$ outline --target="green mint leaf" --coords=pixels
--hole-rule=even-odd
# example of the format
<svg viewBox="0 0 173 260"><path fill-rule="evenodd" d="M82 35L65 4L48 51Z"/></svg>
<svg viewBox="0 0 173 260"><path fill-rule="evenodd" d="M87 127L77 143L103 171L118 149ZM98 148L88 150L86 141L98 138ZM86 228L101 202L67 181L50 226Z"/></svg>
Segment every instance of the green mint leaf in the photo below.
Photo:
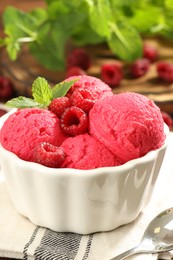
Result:
<svg viewBox="0 0 173 260"><path fill-rule="evenodd" d="M57 17L57 15L62 15L60 14L66 15L69 11L69 9L67 5L64 5L64 2L60 1L52 1L54 2L50 3L47 9L49 17L51 17L51 19L56 19Z"/></svg>
<svg viewBox="0 0 173 260"><path fill-rule="evenodd" d="M146 8L137 9L137 8L133 10L133 16L128 18L129 24L135 28L136 28L137 31L143 34L149 33L151 32L151 28L159 25L160 23L160 19L162 15L163 11L162 9L156 6L149 6L151 7L146 10Z"/></svg>
<svg viewBox="0 0 173 260"><path fill-rule="evenodd" d="M34 99L23 97L24 96L20 96L16 98L14 98L6 102L6 104L8 107L17 108L28 108L41 107L40 104L33 100Z"/></svg>
<svg viewBox="0 0 173 260"><path fill-rule="evenodd" d="M39 77L33 82L32 87L32 94L35 101L40 104L44 106L44 107L48 106L52 99L52 90L46 79L41 77Z"/></svg>
<svg viewBox="0 0 173 260"><path fill-rule="evenodd" d="M47 9L47 13L48 17L47 21L40 26L37 33L37 37L36 41L29 44L30 51L35 58L45 67L53 71L61 71L65 69L65 48L67 40L71 37L71 35L77 26L84 20L85 16L85 12L80 11L84 9L81 3L79 8L72 7L68 4L61 1L51 1ZM79 5L80 1L78 4Z"/></svg>
<svg viewBox="0 0 173 260"><path fill-rule="evenodd" d="M35 29L38 30L40 25L41 27L42 25L42 24L46 22L48 19L48 17L47 10L42 8L36 8L32 10L31 10L30 14L30 18L31 16L34 22Z"/></svg>
<svg viewBox="0 0 173 260"><path fill-rule="evenodd" d="M132 61L136 59L137 58L142 56L142 41L140 36L138 32L131 26L124 22L119 22L116 24L111 24L112 32L112 34L110 40L108 41L108 45L115 55L117 55L120 59L128 61Z"/></svg>
<svg viewBox="0 0 173 260"><path fill-rule="evenodd" d="M52 89L53 95L53 99L60 97L62 97L66 95L66 94L69 90L74 84L77 80L78 82L78 78L75 79L67 81L64 81L55 85Z"/></svg>
<svg viewBox="0 0 173 260"><path fill-rule="evenodd" d="M104 37L102 37L95 32L91 27L89 23L86 18L86 20L85 21L75 28L75 29L72 34L72 37L77 44L82 45L89 45L93 44L93 45L97 44L102 43L105 41Z"/></svg>
<svg viewBox="0 0 173 260"><path fill-rule="evenodd" d="M160 22L160 28L152 28L152 31L157 29L161 29L160 32L161 35L165 38L171 40L173 39L173 21L172 10L170 9L171 10L166 10L163 14L162 21L162 25Z"/></svg>
<svg viewBox="0 0 173 260"><path fill-rule="evenodd" d="M65 57L64 48L67 37L66 31L56 22L52 21L50 21L41 26L38 32L36 41L29 44L29 49L32 54L39 62L41 64L46 68L47 68L53 71L60 71L64 69L65 67Z"/></svg>
<svg viewBox="0 0 173 260"><path fill-rule="evenodd" d="M95 32L99 34L101 36L108 38L110 37L111 31L110 33L109 22L107 21L111 21L112 17L112 12L111 10L109 1L105 0L90 0L92 1L87 1L89 9L89 19L91 26Z"/></svg>
<svg viewBox="0 0 173 260"><path fill-rule="evenodd" d="M78 2L77 6L73 1L59 0L61 1L56 0L49 5L47 9L48 14L52 21L57 21L57 23L64 31L70 35L71 31L72 30L82 22L83 22L87 15L85 2L84 4L83 1L78 1Z"/></svg>
<svg viewBox="0 0 173 260"><path fill-rule="evenodd" d="M171 11L172 10L173 12L173 9L172 0L166 0L164 1L163 1L165 5L166 9Z"/></svg>
<svg viewBox="0 0 173 260"><path fill-rule="evenodd" d="M13 7L7 7L4 12L3 15L3 19L4 29L6 36L6 41L7 51L9 55L12 60L15 60L19 51L23 41L25 42L28 41L34 41L36 37L35 26L35 21L32 16L28 13L24 12Z"/></svg>
<svg viewBox="0 0 173 260"><path fill-rule="evenodd" d="M1 38L0 39L0 47L7 45L6 44L6 43L5 39Z"/></svg>
<svg viewBox="0 0 173 260"><path fill-rule="evenodd" d="M20 44L16 41L9 37L7 37L5 43L6 41L6 44L7 52L9 56L12 61L15 61L17 57L17 55L20 49Z"/></svg>
<svg viewBox="0 0 173 260"><path fill-rule="evenodd" d="M78 8L82 1L83 2L85 1L74 0L68 1L70 0L62 0L64 1L60 0L45 0L47 3L48 7L54 5L54 3L56 7L56 5L59 6L60 10L64 10L69 7L72 8Z"/></svg>

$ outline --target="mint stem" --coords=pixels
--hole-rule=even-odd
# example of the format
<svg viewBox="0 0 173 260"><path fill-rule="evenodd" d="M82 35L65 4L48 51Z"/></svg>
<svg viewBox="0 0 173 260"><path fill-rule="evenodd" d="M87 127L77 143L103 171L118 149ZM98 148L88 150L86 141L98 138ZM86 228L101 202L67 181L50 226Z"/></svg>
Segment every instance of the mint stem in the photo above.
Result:
<svg viewBox="0 0 173 260"><path fill-rule="evenodd" d="M27 43L28 42L33 42L37 39L35 39L31 37L21 37L23 38L19 38L18 37L17 42L22 43L23 42Z"/></svg>
<svg viewBox="0 0 173 260"><path fill-rule="evenodd" d="M109 23L110 27L115 34L116 34L118 38L124 46L125 47L128 49L129 49L129 46L127 42L122 35L120 31L115 23Z"/></svg>

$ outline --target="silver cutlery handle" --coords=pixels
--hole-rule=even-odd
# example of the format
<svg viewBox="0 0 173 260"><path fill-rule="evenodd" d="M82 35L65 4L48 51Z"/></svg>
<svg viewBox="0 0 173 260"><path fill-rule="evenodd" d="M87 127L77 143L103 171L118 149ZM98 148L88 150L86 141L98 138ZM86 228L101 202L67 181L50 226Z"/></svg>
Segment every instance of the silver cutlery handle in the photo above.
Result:
<svg viewBox="0 0 173 260"><path fill-rule="evenodd" d="M124 259L129 256L132 255L137 254L135 253L139 253L138 252L136 247L133 248L128 250L122 253L121 254L114 257L109 260L120 260Z"/></svg>
<svg viewBox="0 0 173 260"><path fill-rule="evenodd" d="M140 244L139 245L124 252L119 255L116 256L108 260L122 260L129 256L137 254L143 253L147 254L152 252L148 250L144 247L143 247L142 243Z"/></svg>

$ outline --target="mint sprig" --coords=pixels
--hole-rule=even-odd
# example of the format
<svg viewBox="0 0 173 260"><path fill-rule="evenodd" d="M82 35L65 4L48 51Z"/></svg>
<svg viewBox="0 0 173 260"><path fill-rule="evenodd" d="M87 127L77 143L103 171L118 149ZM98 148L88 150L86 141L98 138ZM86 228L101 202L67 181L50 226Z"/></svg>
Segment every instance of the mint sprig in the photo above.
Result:
<svg viewBox="0 0 173 260"><path fill-rule="evenodd" d="M42 107L47 107L52 99L53 96L51 87L50 86L45 78L39 77L33 82L32 87L32 94L35 101L44 106Z"/></svg>
<svg viewBox="0 0 173 260"><path fill-rule="evenodd" d="M35 101L34 99L28 98L22 96L18 96L20 97L14 98L6 102L6 104L8 107L15 108L27 108L40 107L40 104Z"/></svg>
<svg viewBox="0 0 173 260"><path fill-rule="evenodd" d="M76 46L96 44L106 42L113 53L121 60L132 61L138 57L141 57L142 49L142 39L146 36L153 36L158 35L171 40L173 39L173 9L172 0L149 0L151 1L141 0L85 0L81 1L77 0L45 0L45 8L36 8L31 11L25 12L11 6L9 6L4 10L3 15L4 36L0 41L0 46L5 46L9 56L12 60L16 60L19 52L22 48L22 45L27 44L30 52L43 66L51 70L60 71L65 70L66 54L66 45L70 42L76 43Z"/></svg>
<svg viewBox="0 0 173 260"><path fill-rule="evenodd" d="M78 78L71 80L64 81L55 85L54 87L51 87L45 78L41 77L39 77L33 82L32 87L32 94L33 98L31 98L20 96L16 98L14 98L6 102L6 104L8 107L24 109L22 108L32 108L36 107L41 108L47 108L53 99L65 96L66 94L78 79Z"/></svg>
<svg viewBox="0 0 173 260"><path fill-rule="evenodd" d="M65 96L71 87L78 79L74 79L69 81L64 81L60 83L55 85L52 89L53 97L54 98Z"/></svg>

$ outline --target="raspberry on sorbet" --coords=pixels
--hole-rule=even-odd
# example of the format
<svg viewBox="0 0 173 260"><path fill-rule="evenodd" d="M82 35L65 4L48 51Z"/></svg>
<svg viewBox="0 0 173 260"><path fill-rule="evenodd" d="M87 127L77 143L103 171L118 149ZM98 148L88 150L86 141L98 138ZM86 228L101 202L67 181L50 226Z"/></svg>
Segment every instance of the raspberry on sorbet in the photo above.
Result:
<svg viewBox="0 0 173 260"><path fill-rule="evenodd" d="M49 106L49 110L56 114L59 118L60 118L62 114L65 109L65 108L70 107L70 101L68 97L65 96L63 97L56 98L52 100Z"/></svg>
<svg viewBox="0 0 173 260"><path fill-rule="evenodd" d="M73 106L69 107L71 108L66 108L64 112L61 117L60 124L62 131L66 134L72 136L78 135L87 132L89 123L87 114L81 109L77 107Z"/></svg>
<svg viewBox="0 0 173 260"><path fill-rule="evenodd" d="M64 151L62 147L58 147L49 143L45 142L42 142L36 145L38 146L35 147L34 156L33 154L34 158L33 161L41 164L45 166L53 168L57 168L61 166L65 159L65 155Z"/></svg>

